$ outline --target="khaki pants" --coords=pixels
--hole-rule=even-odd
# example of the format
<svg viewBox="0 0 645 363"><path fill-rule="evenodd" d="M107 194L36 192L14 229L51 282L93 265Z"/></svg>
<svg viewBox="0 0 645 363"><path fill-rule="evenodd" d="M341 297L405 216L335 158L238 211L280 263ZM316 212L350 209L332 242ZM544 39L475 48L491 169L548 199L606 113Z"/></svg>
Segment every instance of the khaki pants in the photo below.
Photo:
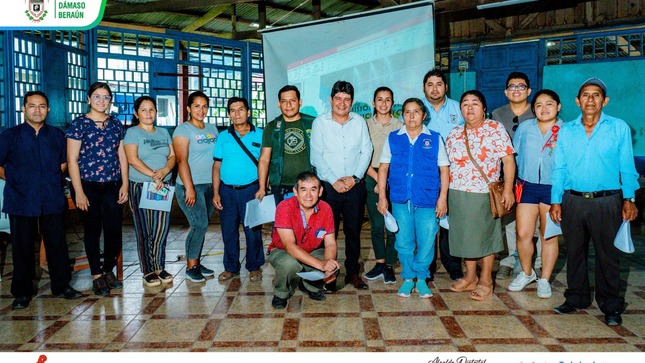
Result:
<svg viewBox="0 0 645 363"><path fill-rule="evenodd" d="M270 251L268 261L274 268L276 276L274 280L274 295L283 299L289 299L294 293L301 279L295 273L303 271L311 271L316 269L300 262L286 252L285 250L275 248ZM302 280L308 291L316 292L322 290L324 284L323 280L314 281ZM324 249L320 248L309 253L313 256L319 259L324 259Z"/></svg>

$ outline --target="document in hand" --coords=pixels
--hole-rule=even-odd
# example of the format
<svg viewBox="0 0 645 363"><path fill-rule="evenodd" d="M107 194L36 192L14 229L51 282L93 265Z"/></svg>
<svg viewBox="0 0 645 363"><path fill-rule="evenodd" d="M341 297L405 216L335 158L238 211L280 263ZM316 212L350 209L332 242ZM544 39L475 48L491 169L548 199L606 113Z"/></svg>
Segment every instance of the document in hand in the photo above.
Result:
<svg viewBox="0 0 645 363"><path fill-rule="evenodd" d="M554 223L550 216L548 212L546 214L546 222L544 238L547 239L562 234L562 232L559 222L558 224Z"/></svg>
<svg viewBox="0 0 645 363"><path fill-rule="evenodd" d="M141 196L139 204L139 208L163 211L167 212L171 211L173 196L175 191L175 187L166 185L162 188L158 190L156 188L156 183L152 182L144 182L142 187Z"/></svg>
<svg viewBox="0 0 645 363"><path fill-rule="evenodd" d="M275 215L276 207L274 195L268 195L263 198L261 202L257 199L253 199L246 204L246 208L244 221L244 225L251 228L266 223L275 221Z"/></svg>
<svg viewBox="0 0 645 363"><path fill-rule="evenodd" d="M634 245L631 236L630 222L624 220L615 238L614 244L616 248L617 248L623 252L627 253L631 253L635 252Z"/></svg>
<svg viewBox="0 0 645 363"><path fill-rule="evenodd" d="M298 272L295 274L305 280L314 281L321 280L327 278L338 271L338 269L326 274L325 272L319 270L315 270L303 272Z"/></svg>
<svg viewBox="0 0 645 363"><path fill-rule="evenodd" d="M448 230L449 228L449 219L448 215L445 215L439 219L439 225L443 228Z"/></svg>

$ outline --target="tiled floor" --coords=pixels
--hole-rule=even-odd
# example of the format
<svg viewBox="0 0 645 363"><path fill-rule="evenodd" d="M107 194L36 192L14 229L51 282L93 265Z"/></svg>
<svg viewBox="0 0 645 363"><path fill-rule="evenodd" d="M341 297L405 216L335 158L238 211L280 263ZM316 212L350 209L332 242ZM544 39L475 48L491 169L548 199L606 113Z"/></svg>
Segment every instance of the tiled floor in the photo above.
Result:
<svg viewBox="0 0 645 363"><path fill-rule="evenodd" d="M124 250L125 270L124 287L105 297L93 296L88 269L74 273L72 285L85 293L81 299L70 301L51 297L47 272L43 273L38 295L27 309L15 311L11 309L10 283L12 272L10 248L0 248L0 266L3 280L0 285L0 352L21 351L198 351L202 352L223 351L346 351L377 352L381 351L468 352L480 351L509 352L526 351L557 352L600 351L643 352L645 346L645 227L633 226L637 254L626 256L622 262L622 277L627 284L626 307L623 326L606 327L602 314L595 306L570 316L558 316L550 310L564 301L562 296L566 282L563 259L559 259L554 284L554 296L550 299L538 299L534 283L522 292L509 292L506 288L511 280L499 281L493 297L484 302L473 301L464 293L455 293L448 290L451 282L443 269L438 272L435 281L430 285L434 295L431 299L401 298L395 293L401 283L386 286L380 281L369 282L370 288L361 292L347 285L323 302L312 301L297 291L286 310L273 310L271 306L273 270L269 264L264 266L264 280L259 283L250 283L247 271L229 282L221 283L211 278L205 283L193 283L184 279L185 262L175 262L182 253L187 226L174 225L169 236L167 251L167 270L176 275L174 283L158 288L143 288L132 228L126 225ZM203 264L216 270L216 277L222 270L222 244L218 225L212 224L209 230L204 250ZM362 254L366 269L374 264L367 222L363 230ZM82 255L81 228L70 228L68 237L72 256ZM340 256L344 256L342 238Z"/></svg>

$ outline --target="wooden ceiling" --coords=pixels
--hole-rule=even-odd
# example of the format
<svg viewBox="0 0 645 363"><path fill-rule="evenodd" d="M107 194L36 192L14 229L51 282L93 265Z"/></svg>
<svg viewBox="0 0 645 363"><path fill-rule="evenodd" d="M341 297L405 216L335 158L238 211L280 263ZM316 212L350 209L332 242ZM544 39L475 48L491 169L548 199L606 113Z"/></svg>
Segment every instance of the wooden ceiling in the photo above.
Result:
<svg viewBox="0 0 645 363"><path fill-rule="evenodd" d="M414 2L414 0L276 0L268 1L246 0L108 0L102 25L140 28L151 30L169 29L184 32L206 34L230 39L256 41L260 40L258 29L286 26L310 21L352 14ZM645 7L645 0L600 0L594 1L565 0L435 0L435 15L437 40L439 44L455 37L454 25L465 22L476 22L482 25L477 33L460 34L458 38L489 37L505 38L526 28L537 35L546 30L536 20L540 14L552 13L554 18L565 12L573 12L572 21L565 19L564 25L577 28L599 23L595 16L603 6L616 8L622 6L628 7L625 11L633 18L642 20ZM499 6L480 10L477 6L495 4ZM604 19L602 24L611 25L612 19Z"/></svg>

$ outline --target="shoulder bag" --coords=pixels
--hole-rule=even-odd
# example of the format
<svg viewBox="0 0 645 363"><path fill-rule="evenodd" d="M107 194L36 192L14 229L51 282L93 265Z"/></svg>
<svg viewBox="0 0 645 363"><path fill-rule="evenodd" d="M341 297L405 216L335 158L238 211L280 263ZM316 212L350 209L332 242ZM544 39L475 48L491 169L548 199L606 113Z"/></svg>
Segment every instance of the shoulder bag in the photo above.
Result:
<svg viewBox="0 0 645 363"><path fill-rule="evenodd" d="M243 143L237 134L234 130L229 130L230 133L234 139L238 144L240 147L247 155L255 165L257 168L258 164L258 161Z"/></svg>
<svg viewBox="0 0 645 363"><path fill-rule="evenodd" d="M471 161L475 166L483 177L485 181L488 185L489 191L490 206L493 218L498 218L502 217L511 213L511 210L506 209L506 208L502 202L504 186L504 182L499 180L498 181L490 182L483 170L475 160L471 154L468 142L468 138L466 129L466 125L464 125L464 137L466 149L469 157Z"/></svg>

